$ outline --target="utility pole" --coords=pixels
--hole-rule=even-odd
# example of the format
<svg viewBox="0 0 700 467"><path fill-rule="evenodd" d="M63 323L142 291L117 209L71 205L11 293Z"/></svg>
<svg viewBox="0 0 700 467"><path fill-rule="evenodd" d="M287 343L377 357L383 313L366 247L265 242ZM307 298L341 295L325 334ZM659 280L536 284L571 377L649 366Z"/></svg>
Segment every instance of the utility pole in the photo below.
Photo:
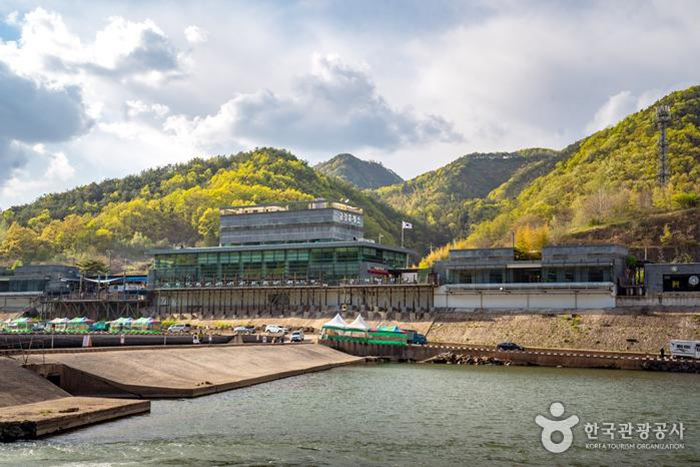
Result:
<svg viewBox="0 0 700 467"><path fill-rule="evenodd" d="M658 147L659 153L658 158L657 181L658 185L662 186L666 186L670 178L669 174L667 152L666 130L671 121L670 110L668 105L659 105L656 109L656 122L660 132L658 143Z"/></svg>

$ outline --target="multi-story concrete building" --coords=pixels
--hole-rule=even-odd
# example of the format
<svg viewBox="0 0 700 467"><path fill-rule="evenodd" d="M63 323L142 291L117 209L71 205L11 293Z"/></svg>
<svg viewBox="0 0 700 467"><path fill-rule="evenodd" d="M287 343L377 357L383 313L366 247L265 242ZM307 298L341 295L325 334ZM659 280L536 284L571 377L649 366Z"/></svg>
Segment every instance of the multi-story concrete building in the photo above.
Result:
<svg viewBox="0 0 700 467"><path fill-rule="evenodd" d="M311 280L325 282L343 279L358 279L383 276L391 269L405 267L411 251L400 247L379 244L363 238L363 210L345 204L322 201L286 203L226 208L221 209L221 245L217 247L152 250L155 261L151 275L152 287L172 286L186 282L218 283L245 280Z"/></svg>
<svg viewBox="0 0 700 467"><path fill-rule="evenodd" d="M228 207L220 209L221 226L220 235L220 245L225 246L257 244L292 243L330 241L351 241L360 239L363 235L363 210L341 203L318 200L311 202L298 202L249 206Z"/></svg>

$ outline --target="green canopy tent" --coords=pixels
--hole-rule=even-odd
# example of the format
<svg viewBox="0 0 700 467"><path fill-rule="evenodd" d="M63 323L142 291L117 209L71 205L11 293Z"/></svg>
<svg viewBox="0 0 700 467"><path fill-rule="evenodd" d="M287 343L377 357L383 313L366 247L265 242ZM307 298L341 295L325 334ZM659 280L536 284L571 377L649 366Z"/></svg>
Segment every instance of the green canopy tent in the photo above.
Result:
<svg viewBox="0 0 700 467"><path fill-rule="evenodd" d="M70 332L85 332L89 330L91 325L95 322L89 318L83 317L77 317L70 320L66 323L66 330Z"/></svg>

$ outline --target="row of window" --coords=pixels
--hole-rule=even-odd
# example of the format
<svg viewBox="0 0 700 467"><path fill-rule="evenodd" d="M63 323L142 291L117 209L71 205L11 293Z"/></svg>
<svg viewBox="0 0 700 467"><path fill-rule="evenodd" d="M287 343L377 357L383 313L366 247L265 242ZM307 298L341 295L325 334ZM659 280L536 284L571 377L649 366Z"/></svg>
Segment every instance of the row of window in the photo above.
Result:
<svg viewBox="0 0 700 467"><path fill-rule="evenodd" d="M448 275L448 282L465 284L476 283L509 283L572 282L608 282L612 280L611 268L597 267L584 267L582 268L554 268L513 270L499 269L469 270L449 270Z"/></svg>
<svg viewBox="0 0 700 467"><path fill-rule="evenodd" d="M326 263L333 263L372 262L387 264L393 267L402 267L406 257L403 253L365 247L337 247L335 248L324 248L277 250L270 250L235 252L225 252L174 254L156 255L155 260L156 269L199 264L204 265L274 262L308 262L321 264Z"/></svg>

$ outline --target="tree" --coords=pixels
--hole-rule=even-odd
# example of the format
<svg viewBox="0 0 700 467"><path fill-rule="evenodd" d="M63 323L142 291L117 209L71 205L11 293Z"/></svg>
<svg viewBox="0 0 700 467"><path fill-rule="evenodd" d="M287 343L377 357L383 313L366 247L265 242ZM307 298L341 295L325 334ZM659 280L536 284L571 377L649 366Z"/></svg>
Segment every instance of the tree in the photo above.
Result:
<svg viewBox="0 0 700 467"><path fill-rule="evenodd" d="M23 227L14 222L8 230L0 247L0 255L10 260L18 260L24 263L30 263L33 261L41 259L46 255L46 249L44 243L39 239L34 231L28 228Z"/></svg>
<svg viewBox="0 0 700 467"><path fill-rule="evenodd" d="M100 260L91 259L87 259L82 261L77 262L76 265L79 269L82 274L90 276L103 275L108 274L109 270L106 264Z"/></svg>

